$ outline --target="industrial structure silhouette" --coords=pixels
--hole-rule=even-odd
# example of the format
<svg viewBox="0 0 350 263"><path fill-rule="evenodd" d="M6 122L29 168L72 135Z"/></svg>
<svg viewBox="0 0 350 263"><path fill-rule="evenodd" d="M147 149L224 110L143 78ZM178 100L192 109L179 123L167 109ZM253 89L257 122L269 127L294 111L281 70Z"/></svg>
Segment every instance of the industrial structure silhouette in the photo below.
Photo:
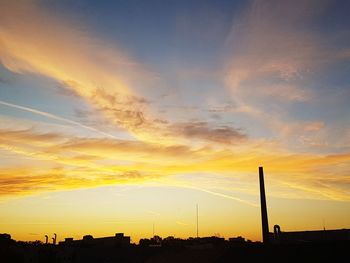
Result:
<svg viewBox="0 0 350 263"><path fill-rule="evenodd" d="M274 225L273 232L269 232L268 214L263 167L259 167L260 202L261 210L262 242L253 242L240 237L234 237L227 240L220 237L198 237L198 223L197 224L197 237L185 239L176 238L171 236L163 239L157 235L149 239L141 239L138 245L131 243L130 237L118 232L113 236L95 238L91 235L85 235L80 241L69 237L57 244L57 233L53 235L51 245L49 241L49 236L45 234L45 243L39 241L31 242L13 241L10 234L0 234L0 262L9 263L20 263L25 262L40 263L44 262L63 263L85 263L94 262L98 263L117 262L225 262L232 261L239 262L256 261L263 262L267 261L272 262L276 259L283 258L283 262L331 262L340 257L344 260L348 255L350 247L350 229L304 231L284 232L279 225ZM198 222L198 204L196 208Z"/></svg>
<svg viewBox="0 0 350 263"><path fill-rule="evenodd" d="M265 190L264 175L263 167L259 167L259 175L260 193L261 213L262 233L262 237L263 243L282 243L280 242L289 243L311 242L334 241L339 241L350 240L350 229L325 230L325 228L322 230L296 231L290 232L282 232L280 225L274 225L274 232L272 233L269 232L268 216L267 209Z"/></svg>

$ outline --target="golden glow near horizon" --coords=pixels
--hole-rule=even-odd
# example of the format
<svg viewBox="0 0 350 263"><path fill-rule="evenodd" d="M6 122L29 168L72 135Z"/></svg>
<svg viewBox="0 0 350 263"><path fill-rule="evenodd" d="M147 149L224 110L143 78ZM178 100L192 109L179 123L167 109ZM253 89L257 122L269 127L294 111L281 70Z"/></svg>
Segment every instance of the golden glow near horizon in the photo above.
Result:
<svg viewBox="0 0 350 263"><path fill-rule="evenodd" d="M119 25L118 30L110 32L82 14L75 16L74 11L59 15L42 1L28 0L19 2L2 1L0 5L0 194L0 232L5 232L20 240L42 240L45 234L57 233L60 241L65 237L80 238L84 235L108 236L121 231L137 242L141 237L151 237L153 223L159 236L195 237L195 205L200 204L200 236L220 235L227 238L240 235L253 240L261 240L258 186L258 166L264 166L270 227L277 223L284 230L322 229L324 220L327 228L350 228L350 133L349 90L346 77L338 68L350 62L350 47L340 43L326 43L322 41L324 32L309 29L309 24L328 10L327 3L312 3L300 1L294 6L287 2L282 5L254 1L233 7L240 11L231 19L224 19L227 13L215 22L204 18L202 14L226 11L215 6L193 14L201 23L183 13L172 13L176 29L166 30L161 24L155 34L152 21L145 12L144 30L150 27L148 36L134 28L127 18L112 22ZM154 40L159 33L165 42ZM202 23L208 24L208 32L203 30Z"/></svg>

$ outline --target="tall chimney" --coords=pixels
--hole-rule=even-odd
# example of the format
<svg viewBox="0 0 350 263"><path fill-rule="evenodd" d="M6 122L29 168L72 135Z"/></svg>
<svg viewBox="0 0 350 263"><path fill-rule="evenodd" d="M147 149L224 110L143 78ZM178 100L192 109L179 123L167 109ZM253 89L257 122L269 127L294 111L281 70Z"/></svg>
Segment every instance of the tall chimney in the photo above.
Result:
<svg viewBox="0 0 350 263"><path fill-rule="evenodd" d="M269 243L269 233L268 218L267 213L266 198L265 194L264 177L263 167L259 167L259 174L260 192L261 212L262 225L262 229L263 243Z"/></svg>

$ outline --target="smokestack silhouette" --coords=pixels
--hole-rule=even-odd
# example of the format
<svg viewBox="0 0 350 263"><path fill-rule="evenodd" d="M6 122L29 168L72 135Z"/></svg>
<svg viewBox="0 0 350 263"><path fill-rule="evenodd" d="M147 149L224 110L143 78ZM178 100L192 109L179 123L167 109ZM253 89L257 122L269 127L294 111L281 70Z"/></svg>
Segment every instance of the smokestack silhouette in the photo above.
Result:
<svg viewBox="0 0 350 263"><path fill-rule="evenodd" d="M45 244L48 244L48 235L45 235Z"/></svg>
<svg viewBox="0 0 350 263"><path fill-rule="evenodd" d="M269 232L268 219L266 201L265 191L264 180L264 176L263 167L259 167L259 173L260 193L261 211L262 227L263 243L269 243Z"/></svg>

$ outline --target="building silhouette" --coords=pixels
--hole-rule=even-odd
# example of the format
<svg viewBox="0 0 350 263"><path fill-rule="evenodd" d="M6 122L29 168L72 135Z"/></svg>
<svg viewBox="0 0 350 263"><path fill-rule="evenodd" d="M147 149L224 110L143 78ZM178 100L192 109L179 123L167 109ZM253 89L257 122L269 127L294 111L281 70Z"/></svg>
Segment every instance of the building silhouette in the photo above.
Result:
<svg viewBox="0 0 350 263"><path fill-rule="evenodd" d="M59 242L59 245L64 246L85 245L95 246L116 247L126 247L130 245L130 236L124 236L124 233L116 233L115 236L105 237L94 238L92 235L86 235L80 240L75 240L72 238L67 238L66 237L64 241Z"/></svg>
<svg viewBox="0 0 350 263"><path fill-rule="evenodd" d="M261 204L261 218L263 243L290 243L321 242L344 241L350 241L350 229L320 230L296 231L288 231L284 232L279 225L274 225L274 232L272 233L269 232L268 219L266 199L265 191L264 176L263 167L259 167L260 198Z"/></svg>

